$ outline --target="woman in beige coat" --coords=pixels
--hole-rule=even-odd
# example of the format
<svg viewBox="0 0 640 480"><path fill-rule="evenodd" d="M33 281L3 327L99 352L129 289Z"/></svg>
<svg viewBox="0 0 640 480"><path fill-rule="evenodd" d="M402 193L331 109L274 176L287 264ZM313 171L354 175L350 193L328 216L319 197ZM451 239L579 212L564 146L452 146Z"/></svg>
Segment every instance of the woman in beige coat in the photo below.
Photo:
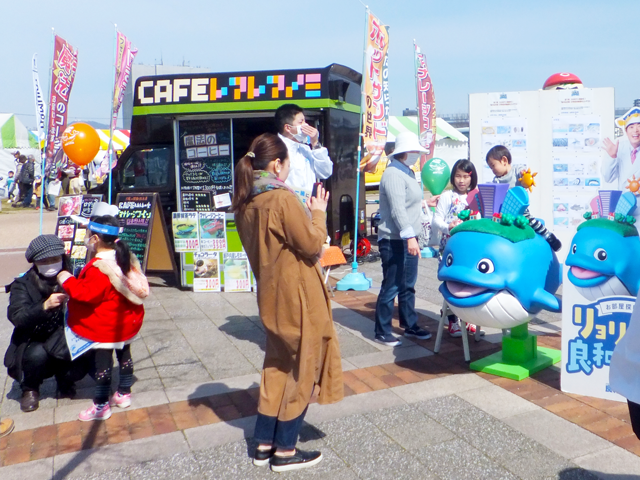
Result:
<svg viewBox="0 0 640 480"><path fill-rule="evenodd" d="M321 186L305 207L285 182L289 171L289 161L286 145L276 135L264 134L254 140L248 153L236 166L233 202L232 206L238 231L257 281L257 296L260 315L267 334L266 351L261 383L255 437L259 443L254 458L254 465L270 464L273 471L284 471L316 465L322 458L321 452L304 452L295 448L300 428L315 385L320 387L318 400L320 404L335 403L344 397L339 347L332 317L329 297L317 262L326 236L326 211L329 194Z"/></svg>

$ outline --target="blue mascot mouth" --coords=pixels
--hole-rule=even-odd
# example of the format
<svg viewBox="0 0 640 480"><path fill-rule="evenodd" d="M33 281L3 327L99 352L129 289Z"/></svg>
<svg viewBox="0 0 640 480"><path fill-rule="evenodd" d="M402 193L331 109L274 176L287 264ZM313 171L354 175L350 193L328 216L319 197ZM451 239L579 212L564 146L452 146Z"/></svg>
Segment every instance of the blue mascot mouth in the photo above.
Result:
<svg viewBox="0 0 640 480"><path fill-rule="evenodd" d="M575 265L570 267L567 275L570 282L580 288L588 288L603 284L611 278L611 276L603 273L587 269Z"/></svg>
<svg viewBox="0 0 640 480"><path fill-rule="evenodd" d="M483 304L489 301L492 297L496 295L497 291L485 287L472 285L467 283L452 281L445 281L440 285L439 290L447 302L455 307L466 308L475 307Z"/></svg>

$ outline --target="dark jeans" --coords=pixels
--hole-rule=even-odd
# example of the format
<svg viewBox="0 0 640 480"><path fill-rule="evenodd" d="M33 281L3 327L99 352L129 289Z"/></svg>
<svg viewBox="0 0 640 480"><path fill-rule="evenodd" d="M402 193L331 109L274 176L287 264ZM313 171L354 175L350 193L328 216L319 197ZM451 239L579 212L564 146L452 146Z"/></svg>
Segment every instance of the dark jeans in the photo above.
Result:
<svg viewBox="0 0 640 480"><path fill-rule="evenodd" d="M71 362L59 360L49 355L44 348L43 343L37 342L31 342L25 350L22 360L23 378L21 382L21 387L23 391L33 390L38 391L40 386L45 379L55 375L59 387L66 387L81 379L88 372L79 361Z"/></svg>
<svg viewBox="0 0 640 480"><path fill-rule="evenodd" d="M95 404L99 405L107 403L111 392L111 388L113 361L113 349L95 349L95 372L94 376L96 383L94 401ZM120 350L115 350L119 365L119 385L117 391L122 394L130 394L133 381L133 366L130 349L130 345L126 345Z"/></svg>
<svg viewBox="0 0 640 480"><path fill-rule="evenodd" d="M22 189L24 193L24 197L23 204L24 207L28 207L31 206L33 194L33 185L31 184L23 184Z"/></svg>
<svg viewBox="0 0 640 480"><path fill-rule="evenodd" d="M635 403L628 400L628 404L631 422L633 431L640 440L640 404Z"/></svg>
<svg viewBox="0 0 640 480"><path fill-rule="evenodd" d="M383 269L383 280L376 304L375 321L375 335L391 335L391 328L394 304L394 299L398 296L400 326L405 329L414 328L417 324L417 314L415 310L415 285L417 278L419 255L409 255L406 240L389 240L381 239L378 243Z"/></svg>
<svg viewBox="0 0 640 480"><path fill-rule="evenodd" d="M261 444L269 444L279 448L289 450L294 448L297 443L299 434L307 410L306 407L302 414L298 417L289 421L280 421L275 417L268 416L258 413L256 423L254 436L256 441Z"/></svg>

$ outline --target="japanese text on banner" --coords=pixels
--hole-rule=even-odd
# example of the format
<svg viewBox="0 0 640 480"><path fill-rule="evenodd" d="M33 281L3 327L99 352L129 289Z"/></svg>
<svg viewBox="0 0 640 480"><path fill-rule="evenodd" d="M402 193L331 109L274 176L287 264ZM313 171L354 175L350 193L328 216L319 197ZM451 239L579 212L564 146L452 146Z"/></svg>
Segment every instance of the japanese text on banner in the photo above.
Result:
<svg viewBox="0 0 640 480"><path fill-rule="evenodd" d="M367 44L365 51L364 96L362 127L362 140L364 148L364 154L359 167L366 172L371 172L375 170L377 164L384 152L388 130L389 100L388 73L388 49L389 37L387 28L373 14L369 13L368 21Z"/></svg>
<svg viewBox="0 0 640 480"><path fill-rule="evenodd" d="M49 106L49 119L47 129L47 150L46 154L47 164L53 158L55 153L61 146L61 142L60 138L66 127L67 123L67 113L69 98L76 72L78 59L77 51L61 37L55 35L55 42L51 84L51 92Z"/></svg>
<svg viewBox="0 0 640 480"><path fill-rule="evenodd" d="M415 49L416 77L417 83L417 105L418 115L419 137L420 144L429 152L421 156L420 165L421 170L427 161L433 158L436 138L436 118L435 97L433 87L427 65L425 55L421 53L420 49L416 44Z"/></svg>

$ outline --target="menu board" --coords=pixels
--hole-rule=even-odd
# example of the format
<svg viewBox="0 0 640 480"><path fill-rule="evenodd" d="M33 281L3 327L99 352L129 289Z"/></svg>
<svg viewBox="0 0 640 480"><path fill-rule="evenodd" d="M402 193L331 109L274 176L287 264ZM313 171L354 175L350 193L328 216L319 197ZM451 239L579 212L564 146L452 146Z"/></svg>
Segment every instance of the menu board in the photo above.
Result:
<svg viewBox="0 0 640 480"><path fill-rule="evenodd" d="M170 251L169 242L159 197L157 193L132 193L128 194L120 193L116 199L116 205L119 209L119 216L121 231L118 238L127 243L140 262L144 272L148 269L161 271L176 270L175 261Z"/></svg>
<svg viewBox="0 0 640 480"><path fill-rule="evenodd" d="M86 232L86 226L75 219L74 217L90 218L94 207L102 199L102 195L72 195L60 197L55 234L63 241L65 248L65 253L70 257L72 273L77 276L87 262L87 250L84 244L84 240Z"/></svg>
<svg viewBox="0 0 640 480"><path fill-rule="evenodd" d="M199 216L199 225L200 247L200 251L227 251L225 212L213 212L207 213L203 212L198 214Z"/></svg>
<svg viewBox="0 0 640 480"><path fill-rule="evenodd" d="M179 122L179 166L178 179L180 187L181 211L206 211L196 208L195 198L184 197L184 192L207 192L211 195L220 195L232 191L233 177L233 167L231 137L231 119L209 119L207 120L187 120ZM212 200L209 198L209 207Z"/></svg>
<svg viewBox="0 0 640 480"><path fill-rule="evenodd" d="M220 253L216 252L194 252L194 271L193 292L221 292L220 271Z"/></svg>
<svg viewBox="0 0 640 480"><path fill-rule="evenodd" d="M212 205L212 197L211 192L207 191L203 192L191 192L181 191L181 197L182 211L189 212L195 211L198 212L209 212L213 210Z"/></svg>
<svg viewBox="0 0 640 480"><path fill-rule="evenodd" d="M251 291L250 269L248 259L244 252L227 252L223 254L224 260L224 288L225 292L244 292Z"/></svg>
<svg viewBox="0 0 640 480"><path fill-rule="evenodd" d="M172 212L172 226L174 241L174 247L176 252L190 252L199 251L199 238L198 217L198 213L194 212Z"/></svg>

